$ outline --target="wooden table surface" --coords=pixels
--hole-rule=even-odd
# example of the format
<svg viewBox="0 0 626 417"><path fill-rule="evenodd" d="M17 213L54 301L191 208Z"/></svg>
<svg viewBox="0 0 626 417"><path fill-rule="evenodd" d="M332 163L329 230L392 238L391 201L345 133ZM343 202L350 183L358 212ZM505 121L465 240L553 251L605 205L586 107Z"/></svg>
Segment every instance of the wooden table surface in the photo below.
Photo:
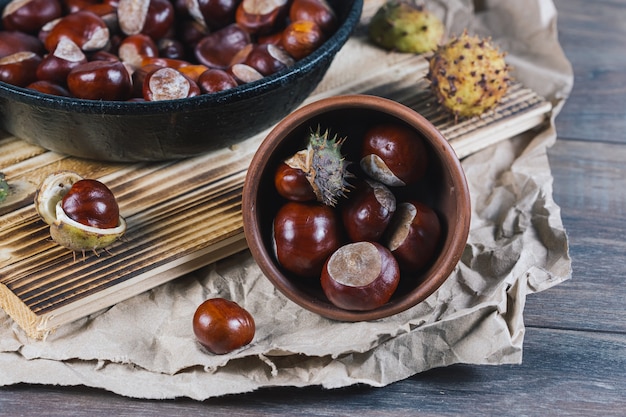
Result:
<svg viewBox="0 0 626 417"><path fill-rule="evenodd" d="M423 373L383 388L355 387L333 390L314 388L264 389L254 393L198 402L184 399L172 401L147 401L125 398L103 391L79 387L62 388L58 387L19 385L0 388L0 416L148 416L235 415L239 416L280 415L318 416L337 415L497 415L626 416L626 199L626 22L626 0L555 0L558 12L559 39L574 68L576 85L557 120L558 142L548 152L554 178L554 198L561 208L562 219L570 239L570 254L573 260L573 278L560 285L528 298L525 310L526 331L523 364L500 366L453 366Z"/></svg>

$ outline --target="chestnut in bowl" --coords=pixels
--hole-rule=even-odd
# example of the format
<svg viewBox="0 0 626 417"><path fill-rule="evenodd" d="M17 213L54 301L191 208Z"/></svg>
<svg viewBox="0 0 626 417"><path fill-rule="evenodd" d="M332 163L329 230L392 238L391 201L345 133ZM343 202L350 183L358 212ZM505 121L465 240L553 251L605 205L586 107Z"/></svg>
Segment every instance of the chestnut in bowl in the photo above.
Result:
<svg viewBox="0 0 626 417"><path fill-rule="evenodd" d="M364 0L328 0L336 14L339 26L315 52L289 66L260 79L223 91L180 99L152 102L132 101L87 100L48 94L35 90L0 82L0 128L31 143L53 151L78 157L103 161L157 161L189 157L230 146L248 138L270 127L302 103L320 82L335 56L349 38L360 19ZM0 0L0 14L10 1Z"/></svg>
<svg viewBox="0 0 626 417"><path fill-rule="evenodd" d="M464 250L469 232L471 212L469 191L462 166L450 144L430 122L410 108L389 99L366 95L347 95L322 99L309 104L291 113L273 128L262 143L253 158L245 180L243 192L243 220L245 236L252 255L267 278L288 298L302 307L327 318L345 321L358 321L379 319L405 311L423 301L441 286L454 270ZM381 305L366 309L340 307L326 296L322 279L303 278L283 267L276 257L276 243L273 219L288 200L277 192L275 177L283 161L307 146L308 138L313 129L329 130L331 135L343 139L341 151L345 159L352 162L349 167L357 178L364 173L358 171L364 138L371 127L380 125L398 125L410 130L422 139L427 165L421 179L402 187L391 187L399 203L418 200L434 211L439 219L440 232L431 260L417 270L400 270L400 279L397 287L389 299ZM347 193L346 200L356 190L356 186ZM342 205L340 200L335 209L340 210ZM351 237L345 237L348 245Z"/></svg>

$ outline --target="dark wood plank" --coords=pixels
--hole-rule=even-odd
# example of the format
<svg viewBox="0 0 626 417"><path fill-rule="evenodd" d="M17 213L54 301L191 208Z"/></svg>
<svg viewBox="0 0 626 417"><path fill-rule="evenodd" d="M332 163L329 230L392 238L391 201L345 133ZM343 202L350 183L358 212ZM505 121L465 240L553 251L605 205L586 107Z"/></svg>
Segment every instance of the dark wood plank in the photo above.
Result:
<svg viewBox="0 0 626 417"><path fill-rule="evenodd" d="M249 394L225 397L199 402L183 399L172 401L145 401L112 396L102 391L82 388L64 388L38 387L22 385L0 389L0 410L25 416L41 416L41 405L46 403L46 416L144 416L163 415L260 416L289 415L308 416L357 415L394 416L419 414L420 416L447 415L481 416L496 415L622 416L626 405L626 379L622 377L626 372L626 336L597 333L536 329L528 329L524 364L493 367L462 365L429 371L381 389L363 386L332 390L311 387L307 388L265 389Z"/></svg>
<svg viewBox="0 0 626 417"><path fill-rule="evenodd" d="M570 138L626 143L626 70L626 53L626 24L626 2L622 0L598 0L591 3L584 0L555 0L558 16L559 40L564 51L574 68L575 86L562 112L557 118L557 126L560 136Z"/></svg>
<svg viewBox="0 0 626 417"><path fill-rule="evenodd" d="M626 288L623 284L626 273L626 193L626 146L617 144L594 143L592 152L588 142L559 140L549 152L550 161L554 178L554 199L561 207L562 220L568 233L572 260L573 275L571 280L545 292L529 297L525 312L526 322L532 325L559 328L580 329L626 333Z"/></svg>

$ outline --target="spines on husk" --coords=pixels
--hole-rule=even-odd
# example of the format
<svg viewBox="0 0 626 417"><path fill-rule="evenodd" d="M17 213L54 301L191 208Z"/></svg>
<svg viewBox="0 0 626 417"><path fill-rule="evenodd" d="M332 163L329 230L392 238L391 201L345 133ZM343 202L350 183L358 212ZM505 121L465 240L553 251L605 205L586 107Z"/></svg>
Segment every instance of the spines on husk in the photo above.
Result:
<svg viewBox="0 0 626 417"><path fill-rule="evenodd" d="M429 61L429 70L427 77L431 83L431 89L440 104L455 116L455 121L459 117L468 117L479 116L495 108L506 94L510 80L509 67L505 60L506 53L500 51L492 42L490 38L482 38L478 36L473 36L464 31L462 35L454 38L437 49Z"/></svg>

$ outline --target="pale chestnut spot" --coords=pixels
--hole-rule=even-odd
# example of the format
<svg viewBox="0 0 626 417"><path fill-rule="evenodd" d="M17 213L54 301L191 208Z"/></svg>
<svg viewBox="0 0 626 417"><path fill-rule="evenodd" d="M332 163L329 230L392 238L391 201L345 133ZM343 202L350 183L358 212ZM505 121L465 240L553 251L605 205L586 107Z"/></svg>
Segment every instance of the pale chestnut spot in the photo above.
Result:
<svg viewBox="0 0 626 417"><path fill-rule="evenodd" d="M407 203L400 203L398 206L389 229L393 231L389 236L386 245L389 250L393 252L404 242L409 234L413 220L417 214L417 209L413 204Z"/></svg>
<svg viewBox="0 0 626 417"><path fill-rule="evenodd" d="M153 73L149 80L149 87L153 94L152 100L155 101L164 100L168 100L187 97L190 90L190 84L187 78L183 76L180 72L171 68L162 68Z"/></svg>
<svg viewBox="0 0 626 417"><path fill-rule="evenodd" d="M338 283L346 286L357 287L365 286L370 284L380 276L382 268L381 257L377 248L371 242L356 242L342 247L333 253L329 259L327 268L330 275Z"/></svg>
<svg viewBox="0 0 626 417"><path fill-rule="evenodd" d="M144 27L150 3L150 0L120 0L118 6L118 19L121 30L128 35L137 34L141 32Z"/></svg>
<svg viewBox="0 0 626 417"><path fill-rule="evenodd" d="M103 48L108 44L110 37L110 33L108 28L105 26L103 27L97 27L92 33L90 39L85 42L82 46L83 51L94 51L99 50Z"/></svg>
<svg viewBox="0 0 626 417"><path fill-rule="evenodd" d="M398 178L379 156L374 154L364 156L360 161L360 165L364 172L372 178L388 186L406 186L405 182Z"/></svg>
<svg viewBox="0 0 626 417"><path fill-rule="evenodd" d="M273 12L273 11L282 7L286 4L288 0L243 0L241 8L242 7L245 12L249 14L261 15L265 15Z"/></svg>
<svg viewBox="0 0 626 417"><path fill-rule="evenodd" d="M374 195L381 206L387 210L392 213L396 211L396 200L395 195L391 192L392 191L380 182L368 180L364 180L370 185L374 191Z"/></svg>
<svg viewBox="0 0 626 417"><path fill-rule="evenodd" d="M86 60L86 56L81 49L76 43L71 40L67 38L61 38L54 51L53 55L58 58L70 62L81 62Z"/></svg>
<svg viewBox="0 0 626 417"><path fill-rule="evenodd" d="M2 58L0 58L0 65L3 65L20 63L27 60L37 56L37 54L33 52L27 51L17 52Z"/></svg>

